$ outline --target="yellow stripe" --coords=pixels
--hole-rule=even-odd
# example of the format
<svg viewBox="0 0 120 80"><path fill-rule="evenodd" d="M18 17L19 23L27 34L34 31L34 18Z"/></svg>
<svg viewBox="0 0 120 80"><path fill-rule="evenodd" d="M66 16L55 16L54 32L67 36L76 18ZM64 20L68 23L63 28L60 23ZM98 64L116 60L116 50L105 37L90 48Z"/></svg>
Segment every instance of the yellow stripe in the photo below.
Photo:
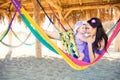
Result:
<svg viewBox="0 0 120 80"><path fill-rule="evenodd" d="M82 70L88 67L89 66L79 66L77 65L63 53L61 49L59 48L58 47L54 42L52 42L42 29L42 28L37 25L36 23L29 15L24 9L24 8L19 9L21 10L21 11L24 15L34 27L38 32L38 33L43 35L41 35L46 41L47 39L47 43L48 41L50 45L60 54L69 65L73 68L77 70Z"/></svg>

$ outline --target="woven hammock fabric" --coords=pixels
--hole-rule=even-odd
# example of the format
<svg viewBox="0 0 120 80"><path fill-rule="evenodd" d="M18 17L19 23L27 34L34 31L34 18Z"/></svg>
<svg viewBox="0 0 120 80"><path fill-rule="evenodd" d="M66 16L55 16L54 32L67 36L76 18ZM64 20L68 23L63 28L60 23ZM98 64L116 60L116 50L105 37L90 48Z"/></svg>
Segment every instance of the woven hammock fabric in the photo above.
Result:
<svg viewBox="0 0 120 80"><path fill-rule="evenodd" d="M70 31L68 32L63 32L61 35L61 39L59 40L61 40L66 52L72 56L77 55L75 56L80 56L78 55L78 51L75 43L74 37L74 33Z"/></svg>
<svg viewBox="0 0 120 80"><path fill-rule="evenodd" d="M91 63L89 63L78 60L75 58L71 56L67 53L66 53L58 47L55 43L50 40L50 39L46 34L43 29L36 24L36 23L27 12L23 7L19 7L20 4L19 3L17 0L16 0L12 1L12 2L16 9L19 13L21 18L23 21L34 35L39 41L52 51L56 53L57 54L61 55L66 62L73 68L77 70L83 70L92 65L102 58L105 53L105 51L103 51L103 53L95 60ZM115 37L119 31L120 27L120 21L119 21L116 26L111 36L108 41L107 47L108 49L112 41Z"/></svg>

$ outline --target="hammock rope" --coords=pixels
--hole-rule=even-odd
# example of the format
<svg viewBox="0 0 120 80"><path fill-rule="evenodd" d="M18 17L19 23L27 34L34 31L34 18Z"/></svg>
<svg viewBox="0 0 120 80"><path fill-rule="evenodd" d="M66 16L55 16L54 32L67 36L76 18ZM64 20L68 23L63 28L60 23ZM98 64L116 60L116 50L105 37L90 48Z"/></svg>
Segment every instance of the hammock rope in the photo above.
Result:
<svg viewBox="0 0 120 80"><path fill-rule="evenodd" d="M42 5L39 1L40 0L37 0L38 3L41 8L50 21L54 26L58 31L57 25L56 27L53 21L52 21L44 9ZM63 25L61 23L61 25L64 30L64 31L68 32L67 31ZM59 23L60 23L60 20L57 19ZM59 32L61 33L60 30ZM56 17L56 16L55 15L55 17Z"/></svg>
<svg viewBox="0 0 120 80"><path fill-rule="evenodd" d="M0 39L0 42L4 45L8 47L10 47L15 48L20 46L24 44L28 45L30 45L28 46L33 45L33 43L27 44L29 43L25 43L30 36L31 33L29 33L27 37L24 41L20 40L20 39L17 35L12 29L12 27L11 27L14 19L16 15L17 10L16 12L15 10L15 12L8 26L8 27L2 35ZM7 44L4 42L3 41L3 40L10 30L11 30L14 35L14 36L22 43L16 46L11 45Z"/></svg>
<svg viewBox="0 0 120 80"><path fill-rule="evenodd" d="M60 25L64 27L63 25L58 18L55 13L53 9L49 3L47 2L53 14L60 24ZM73 32L73 29L72 28L63 16L62 14L62 16L64 20L68 25ZM37 0L39 4L41 2ZM67 29L67 31L68 31L68 30Z"/></svg>
<svg viewBox="0 0 120 80"><path fill-rule="evenodd" d="M17 12L16 10L10 22L8 27L4 33L3 32L1 39L0 37L0 42L3 40L8 33L11 27L13 21L16 15L16 11Z"/></svg>
<svg viewBox="0 0 120 80"><path fill-rule="evenodd" d="M94 64L99 60L102 58L105 53L105 51L95 60L91 63L89 63L78 60L75 58L66 53L58 47L55 43L50 40L50 39L45 33L42 29L42 28L38 26L35 22L24 9L23 7L18 6L18 4L20 5L18 1L16 0L12 1L14 0L11 0L14 6L19 13L19 14L21 18L25 23L37 39L48 48L54 52L62 56L65 61L73 68L77 70L83 70ZM110 45L113 40L119 31L120 27L120 21L119 21L116 26L114 30L113 31L113 32L108 41L107 47L108 49Z"/></svg>
<svg viewBox="0 0 120 80"><path fill-rule="evenodd" d="M112 28L108 29L110 30L105 33L109 36L110 34L114 29L119 21L119 18Z"/></svg>
<svg viewBox="0 0 120 80"><path fill-rule="evenodd" d="M2 44L8 47L15 48L22 46L23 44L30 45L32 44L27 44L25 43L28 39L31 34L29 32L29 34L24 41L23 40L20 44L13 46L15 45L11 45L4 43L6 42L1 41Z"/></svg>
<svg viewBox="0 0 120 80"><path fill-rule="evenodd" d="M12 29L11 27L11 30L13 34L20 43L21 41L21 44L26 44L24 45L33 46L31 45L35 44L35 42L31 43L26 43L26 41L30 38L31 34L31 33L30 31L25 40L21 40L18 36Z"/></svg>

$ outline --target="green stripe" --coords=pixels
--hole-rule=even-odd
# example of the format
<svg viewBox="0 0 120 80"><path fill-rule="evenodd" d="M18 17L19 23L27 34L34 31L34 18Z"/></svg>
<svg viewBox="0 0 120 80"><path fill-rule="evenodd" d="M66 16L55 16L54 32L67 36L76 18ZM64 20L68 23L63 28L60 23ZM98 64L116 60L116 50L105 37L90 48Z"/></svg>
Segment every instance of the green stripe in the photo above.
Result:
<svg viewBox="0 0 120 80"><path fill-rule="evenodd" d="M8 33L10 29L9 27L8 27L5 32L1 35L3 37L0 37L0 42L3 40Z"/></svg>
<svg viewBox="0 0 120 80"><path fill-rule="evenodd" d="M34 35L39 41L49 49L57 54L59 53L47 42L48 41L44 39L41 35L42 34L39 34L35 29L34 30L32 26L25 16L21 14L20 16L26 25Z"/></svg>

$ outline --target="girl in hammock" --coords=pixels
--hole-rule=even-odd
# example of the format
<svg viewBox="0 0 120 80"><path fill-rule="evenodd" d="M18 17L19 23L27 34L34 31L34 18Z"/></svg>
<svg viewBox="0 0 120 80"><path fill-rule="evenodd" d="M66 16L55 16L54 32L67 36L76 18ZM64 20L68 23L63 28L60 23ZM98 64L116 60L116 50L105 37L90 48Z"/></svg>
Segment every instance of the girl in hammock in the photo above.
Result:
<svg viewBox="0 0 120 80"><path fill-rule="evenodd" d="M108 37L104 30L104 29L100 20L101 19L96 18L92 18L88 20L86 26L85 24L86 28L86 32L89 36L86 41L87 43L83 52L84 54L83 62L84 61L89 63L94 61L103 51L104 50L106 50L106 48ZM60 34L56 32L45 31L48 36L54 39L57 39L58 40L60 36Z"/></svg>
<svg viewBox="0 0 120 80"><path fill-rule="evenodd" d="M85 48L87 39L86 41L86 39L85 30L86 32L85 26L86 22L82 21L78 21L78 23L77 21L74 27L74 31L75 39L74 38L75 41L78 53L79 57L78 55L78 60L83 60L84 59L84 55L83 51Z"/></svg>

